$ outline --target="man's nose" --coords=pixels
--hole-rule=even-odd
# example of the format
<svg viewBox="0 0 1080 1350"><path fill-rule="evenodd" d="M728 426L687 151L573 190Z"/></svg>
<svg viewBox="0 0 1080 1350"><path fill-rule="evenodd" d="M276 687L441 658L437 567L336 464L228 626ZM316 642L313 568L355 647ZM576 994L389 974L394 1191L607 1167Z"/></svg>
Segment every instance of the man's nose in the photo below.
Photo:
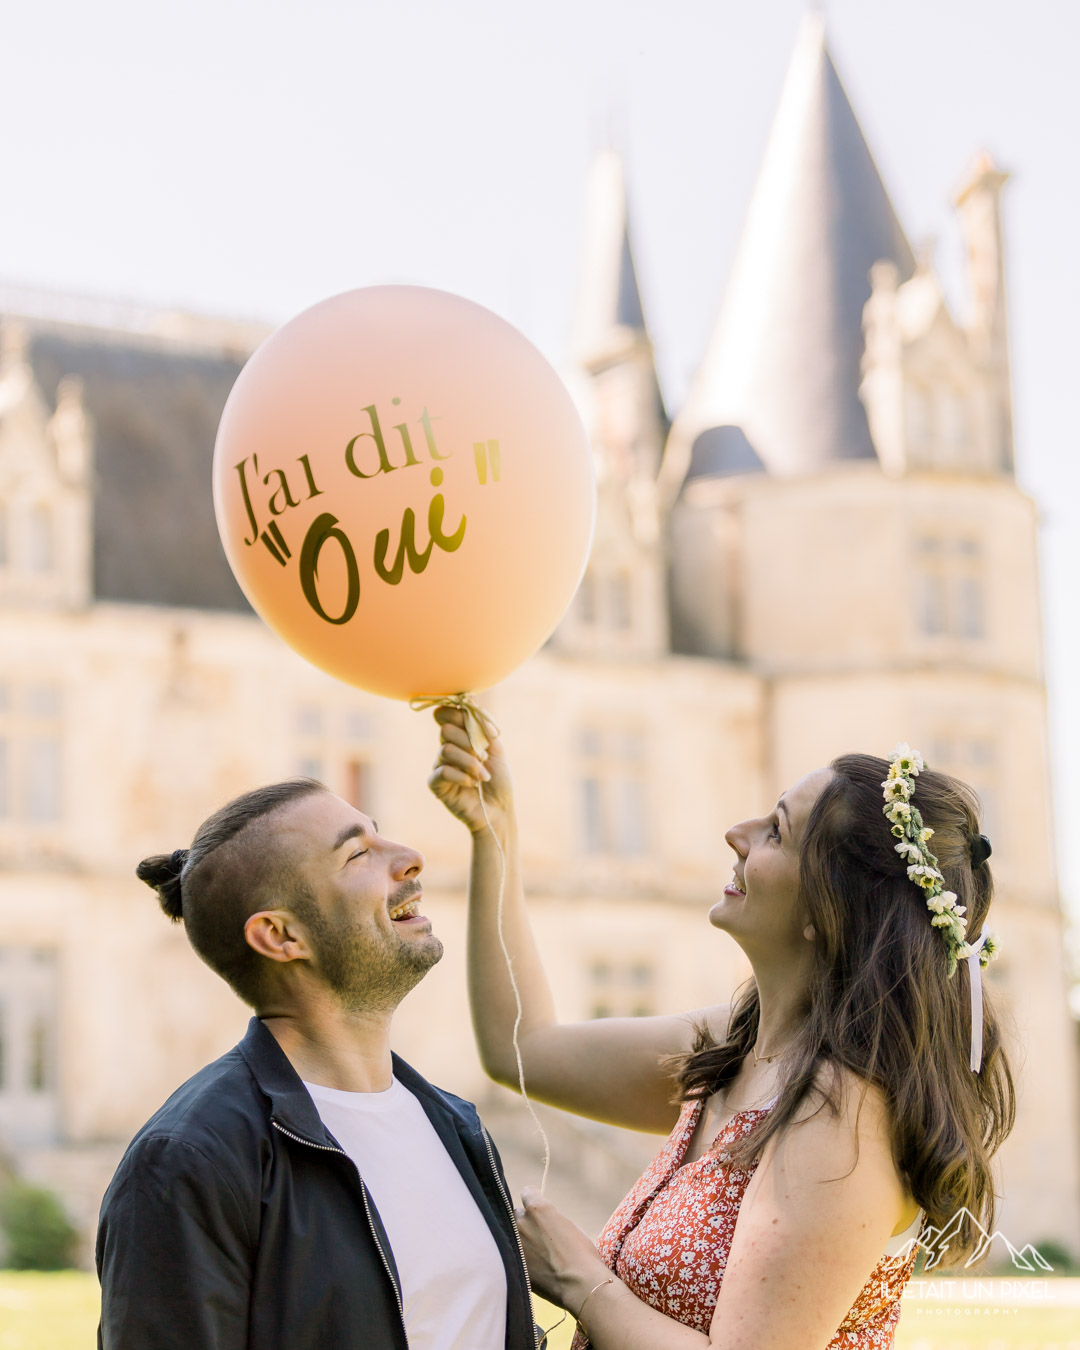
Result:
<svg viewBox="0 0 1080 1350"><path fill-rule="evenodd" d="M391 866L392 875L397 880L404 880L418 876L423 869L425 862L424 857L419 851L403 845L395 845L395 851Z"/></svg>

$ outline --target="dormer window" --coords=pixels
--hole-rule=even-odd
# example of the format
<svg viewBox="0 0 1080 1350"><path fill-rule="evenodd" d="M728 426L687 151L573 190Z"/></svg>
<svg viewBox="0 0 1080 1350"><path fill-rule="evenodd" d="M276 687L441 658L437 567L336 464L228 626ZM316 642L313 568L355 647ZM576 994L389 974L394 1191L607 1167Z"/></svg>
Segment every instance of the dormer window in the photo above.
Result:
<svg viewBox="0 0 1080 1350"><path fill-rule="evenodd" d="M624 571L618 571L611 578L611 615L613 627L625 632L632 627L633 618L632 605L632 583L630 575Z"/></svg>
<svg viewBox="0 0 1080 1350"><path fill-rule="evenodd" d="M622 568L612 571L599 570L591 566L583 576L577 595L577 617L583 627L611 632L627 633L633 628L633 579L629 570Z"/></svg>
<svg viewBox="0 0 1080 1350"><path fill-rule="evenodd" d="M915 561L914 572L916 619L919 631L927 636L977 640L985 636L982 547L979 540L971 536L949 537L942 533L928 531L917 536L914 542Z"/></svg>
<svg viewBox="0 0 1080 1350"><path fill-rule="evenodd" d="M594 573L590 567L585 573L582 578L577 595L577 605L579 618L582 624L588 626L594 625L597 621L596 587Z"/></svg>
<svg viewBox="0 0 1080 1350"><path fill-rule="evenodd" d="M54 569L54 539L53 518L51 509L45 503L36 503L29 510L26 522L26 545L25 550L26 570L34 574L46 574Z"/></svg>

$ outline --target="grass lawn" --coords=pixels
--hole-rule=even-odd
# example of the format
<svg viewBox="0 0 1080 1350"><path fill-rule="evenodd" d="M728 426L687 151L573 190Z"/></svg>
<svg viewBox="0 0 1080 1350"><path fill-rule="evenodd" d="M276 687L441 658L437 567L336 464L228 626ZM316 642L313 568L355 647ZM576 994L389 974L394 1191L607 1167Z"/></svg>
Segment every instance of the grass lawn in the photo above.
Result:
<svg viewBox="0 0 1080 1350"><path fill-rule="evenodd" d="M0 1350L93 1350L98 1314L98 1286L93 1274L75 1271L52 1273L0 1271ZM1080 1350L1080 1315L1077 1308L1036 1308L1000 1309L997 1313L965 1314L964 1309L905 1306L896 1340L897 1350ZM549 1338L549 1350L569 1350L574 1324L569 1317ZM549 1327L559 1319L560 1311L536 1299L536 1317L541 1327Z"/></svg>
<svg viewBox="0 0 1080 1350"><path fill-rule="evenodd" d="M1047 1350L1080 1350L1080 1311L1076 1308L1004 1308L976 1311L962 1308L926 1308L904 1307L895 1340L895 1350Z"/></svg>
<svg viewBox="0 0 1080 1350"><path fill-rule="evenodd" d="M79 1271L35 1272L0 1270L0 1350L92 1350L95 1343L99 1300L97 1279L91 1274Z"/></svg>

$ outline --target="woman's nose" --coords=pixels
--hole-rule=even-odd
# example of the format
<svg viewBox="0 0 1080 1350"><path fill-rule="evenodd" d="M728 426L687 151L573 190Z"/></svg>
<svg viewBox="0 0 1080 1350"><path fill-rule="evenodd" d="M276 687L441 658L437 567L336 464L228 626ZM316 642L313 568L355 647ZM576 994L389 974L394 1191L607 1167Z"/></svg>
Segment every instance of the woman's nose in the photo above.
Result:
<svg viewBox="0 0 1080 1350"><path fill-rule="evenodd" d="M729 828L725 835L725 841L740 857L745 858L748 850L747 843L747 823L743 822Z"/></svg>

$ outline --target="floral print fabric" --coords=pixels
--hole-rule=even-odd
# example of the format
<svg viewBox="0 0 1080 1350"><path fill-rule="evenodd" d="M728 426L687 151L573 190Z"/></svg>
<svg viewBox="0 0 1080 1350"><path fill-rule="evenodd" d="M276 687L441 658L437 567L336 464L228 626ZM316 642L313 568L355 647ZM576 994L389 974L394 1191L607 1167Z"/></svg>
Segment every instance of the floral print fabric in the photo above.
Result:
<svg viewBox="0 0 1080 1350"><path fill-rule="evenodd" d="M702 1107L699 1102L686 1102L671 1136L609 1220L596 1244L603 1260L638 1298L675 1321L708 1334L732 1241L743 1195L755 1168L740 1169L726 1162L725 1147L748 1133L770 1107L739 1111L726 1123L702 1158L683 1166L682 1160L696 1128ZM829 1344L829 1350L876 1350L891 1346L900 1311L902 1293L914 1267L918 1248L914 1242L902 1257L882 1256ZM589 1343L579 1328L571 1350L585 1350Z"/></svg>

